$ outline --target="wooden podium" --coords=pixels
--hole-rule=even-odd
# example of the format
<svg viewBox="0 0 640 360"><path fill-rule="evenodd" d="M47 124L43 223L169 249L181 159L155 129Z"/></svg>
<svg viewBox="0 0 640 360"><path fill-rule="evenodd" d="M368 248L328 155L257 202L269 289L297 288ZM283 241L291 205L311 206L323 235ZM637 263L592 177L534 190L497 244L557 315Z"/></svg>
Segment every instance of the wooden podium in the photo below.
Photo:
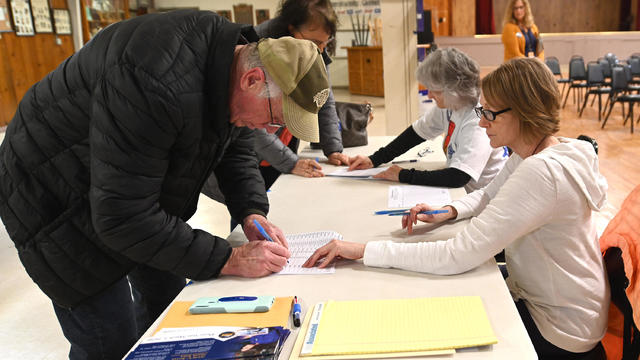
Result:
<svg viewBox="0 0 640 360"><path fill-rule="evenodd" d="M358 46L356 47L344 47L347 49L348 61L349 85L349 90L352 94L356 94L376 96L384 96L383 68L382 47L378 46Z"/></svg>

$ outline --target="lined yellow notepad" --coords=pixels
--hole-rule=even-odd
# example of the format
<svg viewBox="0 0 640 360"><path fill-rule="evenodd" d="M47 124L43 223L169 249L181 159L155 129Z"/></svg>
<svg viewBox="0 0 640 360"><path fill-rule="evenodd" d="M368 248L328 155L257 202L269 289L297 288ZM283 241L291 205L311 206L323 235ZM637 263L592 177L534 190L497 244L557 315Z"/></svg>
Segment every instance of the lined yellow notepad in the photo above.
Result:
<svg viewBox="0 0 640 360"><path fill-rule="evenodd" d="M317 304L311 319L310 329L307 333L301 356L374 353L404 352L460 348L493 344L497 341L486 314L481 298L477 297L449 297L406 299L351 301L330 301L325 304Z"/></svg>
<svg viewBox="0 0 640 360"><path fill-rule="evenodd" d="M446 349L444 350L418 351L410 352L379 353L375 355L375 359L382 359L402 357L420 357L442 355L453 355L456 351L453 349ZM303 323L290 355L289 360L296 360L300 359L300 353L303 345L304 337L308 330L311 317L311 312L308 312ZM371 359L372 355L370 354L344 354L340 355L324 355L318 356L314 355L312 359L315 360L362 360Z"/></svg>

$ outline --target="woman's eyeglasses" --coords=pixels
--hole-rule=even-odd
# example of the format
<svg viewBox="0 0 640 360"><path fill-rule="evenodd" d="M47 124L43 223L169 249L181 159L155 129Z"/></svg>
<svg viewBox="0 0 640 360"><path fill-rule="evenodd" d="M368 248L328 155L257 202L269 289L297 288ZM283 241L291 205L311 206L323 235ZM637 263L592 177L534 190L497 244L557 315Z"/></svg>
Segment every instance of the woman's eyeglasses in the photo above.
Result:
<svg viewBox="0 0 640 360"><path fill-rule="evenodd" d="M501 114L511 110L511 108L507 108L496 112L486 109L485 109L482 106L476 107L475 106L474 110L476 114L481 119L483 115L485 119L489 121L494 121L497 116Z"/></svg>
<svg viewBox="0 0 640 360"><path fill-rule="evenodd" d="M279 123L276 123L273 117L272 107L270 99L271 98L269 89L268 82L265 81L265 86L267 94L268 104L269 108L270 120L268 126L272 127L277 128L283 127L283 125ZM263 73L265 74L265 80L266 78L266 74L263 69Z"/></svg>
<svg viewBox="0 0 640 360"><path fill-rule="evenodd" d="M335 38L334 36L330 36L326 41L322 41L314 39L309 38L299 29L296 30L301 34L304 39L312 42L322 49L327 46L330 42L334 40Z"/></svg>

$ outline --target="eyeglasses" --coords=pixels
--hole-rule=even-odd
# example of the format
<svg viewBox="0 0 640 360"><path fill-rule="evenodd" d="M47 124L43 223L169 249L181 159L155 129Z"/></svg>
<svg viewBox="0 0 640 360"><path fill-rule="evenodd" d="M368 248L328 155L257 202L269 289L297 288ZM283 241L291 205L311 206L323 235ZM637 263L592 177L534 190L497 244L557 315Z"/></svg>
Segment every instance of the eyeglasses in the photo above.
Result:
<svg viewBox="0 0 640 360"><path fill-rule="evenodd" d="M270 99L271 98L268 84L266 81L266 74L263 69L263 74L265 74L265 85L267 93L268 104L269 108L269 112L271 121L268 124L268 126L276 128L280 128L284 126L280 123L275 122L274 118L273 117L272 107Z"/></svg>
<svg viewBox="0 0 640 360"><path fill-rule="evenodd" d="M483 115L487 121L494 121L497 116L501 114L511 110L511 108L507 108L496 112L486 109L485 109L481 106L474 108L475 113L480 119Z"/></svg>
<svg viewBox="0 0 640 360"><path fill-rule="evenodd" d="M330 42L334 40L335 38L334 36L330 36L326 41L322 41L314 39L309 38L299 29L296 30L301 34L304 39L312 42L317 45L321 49L327 46Z"/></svg>

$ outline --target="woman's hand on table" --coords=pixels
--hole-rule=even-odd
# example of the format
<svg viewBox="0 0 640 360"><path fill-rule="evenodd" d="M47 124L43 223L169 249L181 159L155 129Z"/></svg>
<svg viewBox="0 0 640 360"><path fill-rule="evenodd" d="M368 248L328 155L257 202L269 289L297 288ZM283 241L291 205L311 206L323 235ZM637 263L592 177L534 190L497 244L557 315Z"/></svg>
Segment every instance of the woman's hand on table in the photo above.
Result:
<svg viewBox="0 0 640 360"><path fill-rule="evenodd" d="M402 227L407 229L408 234L412 234L413 227L419 221L429 223L438 223L446 221L450 219L455 219L457 216L457 210L453 207L449 205L438 209L432 207L427 204L418 204L410 209L410 214L402 217ZM421 212L429 210L448 210L448 212L439 214L418 214Z"/></svg>
<svg viewBox="0 0 640 360"><path fill-rule="evenodd" d="M379 179L383 179L398 182L399 180L399 174L402 169L404 169L397 165L391 165L388 169L380 173L373 176L373 178Z"/></svg>
<svg viewBox="0 0 640 360"><path fill-rule="evenodd" d="M317 249L307 261L302 265L307 268L315 266L319 264L318 268L324 268L334 261L336 259L347 259L356 260L361 258L364 256L365 244L350 242L334 239L325 245Z"/></svg>
<svg viewBox="0 0 640 360"><path fill-rule="evenodd" d="M356 155L358 156L350 157L349 160L350 164L348 169L349 171L356 170L361 170L366 169L373 168L373 164L370 158L366 156L362 155Z"/></svg>

